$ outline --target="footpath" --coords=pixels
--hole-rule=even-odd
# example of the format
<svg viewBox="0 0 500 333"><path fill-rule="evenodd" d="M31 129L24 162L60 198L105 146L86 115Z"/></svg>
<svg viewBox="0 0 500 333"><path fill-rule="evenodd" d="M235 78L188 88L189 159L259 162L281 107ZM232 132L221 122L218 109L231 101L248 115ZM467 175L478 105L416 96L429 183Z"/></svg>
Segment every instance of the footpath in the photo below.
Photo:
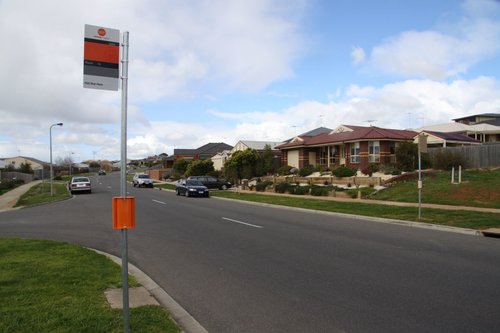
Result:
<svg viewBox="0 0 500 333"><path fill-rule="evenodd" d="M0 196L0 212L15 209L14 207L17 202L21 196L25 193L32 187L42 182L38 180L20 186L12 190L7 192Z"/></svg>

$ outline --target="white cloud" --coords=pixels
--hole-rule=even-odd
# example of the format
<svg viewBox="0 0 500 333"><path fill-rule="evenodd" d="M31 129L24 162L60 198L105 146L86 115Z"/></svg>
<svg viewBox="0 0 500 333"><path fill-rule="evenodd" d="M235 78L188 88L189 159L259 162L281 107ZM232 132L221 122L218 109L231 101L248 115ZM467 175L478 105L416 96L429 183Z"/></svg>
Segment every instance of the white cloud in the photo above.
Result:
<svg viewBox="0 0 500 333"><path fill-rule="evenodd" d="M459 21L446 24L444 31L433 30L421 31L405 31L387 39L372 49L370 56L370 64L374 69L396 75L409 78L422 78L440 80L459 77L480 61L488 58L500 52L500 23L498 16L500 5L488 0L468 1L464 4L465 16ZM497 19L488 16L496 13ZM489 8L491 12L486 12L483 8Z"/></svg>
<svg viewBox="0 0 500 333"><path fill-rule="evenodd" d="M92 146L98 141L90 134L76 130L87 126L96 127L91 131L108 142L111 135L118 135L116 128L120 122L120 92L99 91L83 89L83 40L84 24L102 25L130 32L129 97L129 121L146 127L150 125L144 113L145 103L153 103L168 98L188 98L210 96L233 90L254 91L261 89L273 82L293 76L292 63L301 55L302 41L298 27L305 4L303 0L284 2L280 0L235 1L173 1L151 0L72 1L70 5L57 0L31 1L2 0L0 4L0 33L4 47L0 53L0 132L2 141L11 143L1 146L0 157L18 154L15 146L21 146L35 156L46 160L47 134L50 123L65 122L65 129L72 129L72 134L64 137L72 142ZM29 145L35 147L38 141L44 147L35 152Z"/></svg>
<svg viewBox="0 0 500 333"><path fill-rule="evenodd" d="M352 47L351 54L352 63L357 64L364 62L366 57L366 55L364 49L360 47Z"/></svg>

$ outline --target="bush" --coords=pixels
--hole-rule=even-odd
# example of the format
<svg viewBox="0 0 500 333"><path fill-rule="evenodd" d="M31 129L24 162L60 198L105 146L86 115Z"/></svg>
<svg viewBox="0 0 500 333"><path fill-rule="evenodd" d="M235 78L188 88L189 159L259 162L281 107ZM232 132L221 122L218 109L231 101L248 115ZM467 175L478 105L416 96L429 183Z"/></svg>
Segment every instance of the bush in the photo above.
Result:
<svg viewBox="0 0 500 333"><path fill-rule="evenodd" d="M306 166L305 166L299 170L299 174L301 177L305 177L310 175L314 172L316 171L316 167L312 165L308 165Z"/></svg>
<svg viewBox="0 0 500 333"><path fill-rule="evenodd" d="M340 166L332 170L332 174L337 177L341 178L342 177L351 177L355 175L356 175L357 171L355 168L351 168L346 166Z"/></svg>
<svg viewBox="0 0 500 333"><path fill-rule="evenodd" d="M454 165L457 169L459 165L465 166L465 160L464 156L460 153L449 150L444 149L436 152L433 158L433 168L441 170L451 170Z"/></svg>
<svg viewBox="0 0 500 333"><path fill-rule="evenodd" d="M368 167L361 170L361 172L365 175L369 175L367 176L371 177L373 173L372 170L371 171Z"/></svg>
<svg viewBox="0 0 500 333"><path fill-rule="evenodd" d="M309 194L310 188L310 186L303 186L297 185L295 186L291 186L288 188L288 192L291 194L298 195L302 195Z"/></svg>
<svg viewBox="0 0 500 333"><path fill-rule="evenodd" d="M332 186L313 186L310 191L311 195L316 196L328 196L330 191L334 190Z"/></svg>
<svg viewBox="0 0 500 333"><path fill-rule="evenodd" d="M2 194L6 192L24 184L24 181L22 180L9 180L11 181L6 181L0 182L0 194Z"/></svg>
<svg viewBox="0 0 500 333"><path fill-rule="evenodd" d="M262 182L258 182L256 185L256 191L263 192L265 191L267 187L273 184L273 182L271 181L266 181Z"/></svg>
<svg viewBox="0 0 500 333"><path fill-rule="evenodd" d="M282 176L291 174L291 171L292 167L288 165L280 167L277 171L278 175Z"/></svg>
<svg viewBox="0 0 500 333"><path fill-rule="evenodd" d="M275 192L278 193L285 193L292 185L288 183L280 183L275 186Z"/></svg>
<svg viewBox="0 0 500 333"><path fill-rule="evenodd" d="M399 169L407 172L412 171L418 168L418 148L417 144L410 142L401 142L396 148L396 157L398 168Z"/></svg>

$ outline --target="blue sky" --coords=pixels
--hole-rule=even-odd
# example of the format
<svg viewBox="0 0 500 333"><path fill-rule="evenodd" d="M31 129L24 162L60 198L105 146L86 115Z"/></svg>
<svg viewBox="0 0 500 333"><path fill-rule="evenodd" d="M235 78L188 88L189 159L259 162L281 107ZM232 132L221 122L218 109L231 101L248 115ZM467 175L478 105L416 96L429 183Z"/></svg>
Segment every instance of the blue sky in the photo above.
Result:
<svg viewBox="0 0 500 333"><path fill-rule="evenodd" d="M71 156L77 161L92 159L118 159L120 155L120 92L82 89L83 32L85 23L130 31L128 157L139 158L165 152L171 155L174 148L195 148L209 142L224 142L233 145L240 140L259 140L280 141L322 125L333 128L341 124L368 125L403 129L448 122L455 118L478 113L500 112L500 2L493 0L398 1L276 0L232 1L182 0L70 1L0 0L0 32L7 47L0 53L0 157L23 155L48 160L48 130L51 124L63 121L64 127L53 129L54 157Z"/></svg>

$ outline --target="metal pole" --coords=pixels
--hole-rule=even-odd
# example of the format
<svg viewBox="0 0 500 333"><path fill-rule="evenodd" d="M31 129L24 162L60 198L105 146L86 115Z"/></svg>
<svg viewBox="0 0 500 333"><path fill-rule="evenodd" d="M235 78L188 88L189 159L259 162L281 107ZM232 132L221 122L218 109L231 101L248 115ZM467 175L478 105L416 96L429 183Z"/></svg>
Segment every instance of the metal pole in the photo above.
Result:
<svg viewBox="0 0 500 333"><path fill-rule="evenodd" d="M52 156L52 127L57 126L63 126L63 123L57 123L51 125L49 130L50 152L50 191L52 197L53 195L53 175Z"/></svg>
<svg viewBox="0 0 500 333"><path fill-rule="evenodd" d="M51 125L50 128L49 132L50 140L50 172L49 176L50 180L50 195L53 196L53 175L52 156L52 133L51 135L53 125Z"/></svg>
<svg viewBox="0 0 500 333"><path fill-rule="evenodd" d="M421 168L421 154L419 149L418 156L418 178L419 176L418 185L418 204L419 202L418 209L418 221L421 221L421 212L422 192L422 187Z"/></svg>
<svg viewBox="0 0 500 333"><path fill-rule="evenodd" d="M127 100L128 78L128 58L129 36L129 32L125 31L123 34L122 53L122 78L121 120L121 161L120 165L121 173L121 184L120 188L121 196L124 200L126 197L126 185L127 139ZM128 272L128 261L127 228L122 228L122 257L123 305L124 327L124 332L129 333L129 307Z"/></svg>

